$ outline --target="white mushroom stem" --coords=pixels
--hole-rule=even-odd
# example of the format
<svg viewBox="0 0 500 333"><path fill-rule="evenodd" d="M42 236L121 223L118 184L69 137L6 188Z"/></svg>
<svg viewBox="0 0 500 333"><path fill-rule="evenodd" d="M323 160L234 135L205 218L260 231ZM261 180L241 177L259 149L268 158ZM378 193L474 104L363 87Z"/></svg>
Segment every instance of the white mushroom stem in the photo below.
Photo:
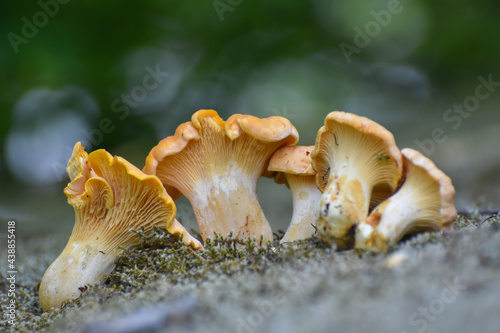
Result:
<svg viewBox="0 0 500 333"><path fill-rule="evenodd" d="M360 223L356 232L355 248L368 249L379 252L387 251L389 246L396 243L406 235L423 230L436 231L441 229L440 218L436 216L439 209L439 200L435 200L435 196L430 193L419 193L418 189L408 187L400 189L397 193L377 207L377 209L371 214L367 221L368 222L373 219L380 219L375 227L368 223Z"/></svg>
<svg viewBox="0 0 500 333"><path fill-rule="evenodd" d="M200 181L192 185L192 190L184 192L191 203L197 220L202 238L213 237L215 231L225 236L232 232L232 236L239 239L250 237L254 238L257 234L257 241L261 240L259 235L263 235L263 241L272 240L272 231L258 201L257 194L257 176L243 173L235 166L228 166L226 174L213 174L208 181Z"/></svg>
<svg viewBox="0 0 500 333"><path fill-rule="evenodd" d="M350 165L348 157L343 163L335 168L335 172L331 175L320 200L320 214L318 222L318 227L326 227L329 229L328 234L340 239L347 234L352 226L364 220L368 214L370 200L372 189L370 180L366 180L363 176L367 172L359 171L356 165Z"/></svg>
<svg viewBox="0 0 500 333"><path fill-rule="evenodd" d="M50 299L50 303L45 303L41 305L45 309L62 305L66 301L78 298L89 284L98 284L103 276L110 273L115 266L114 262L119 254L116 250L109 250L103 247L99 247L93 238L90 242L68 242L65 248L58 258L51 264L45 273L40 286L40 300L46 302Z"/></svg>
<svg viewBox="0 0 500 333"><path fill-rule="evenodd" d="M288 174L286 174L288 185L292 193L293 203L293 212L291 222L281 242L288 242L308 238L314 234L315 230L314 225L318 215L320 198L322 194L316 186L315 176L303 176Z"/></svg>
<svg viewBox="0 0 500 333"><path fill-rule="evenodd" d="M88 285L98 284L104 276L111 273L115 267L115 261L123 253L120 244L125 248L133 248L133 243L126 244L125 239L134 238L136 243L140 240L131 230L128 235L118 236L113 242L105 235L95 235L86 239L85 241L74 240L82 237L77 233L84 232L83 228L75 228L65 248L59 256L47 269L42 279L39 290L41 304L44 310L53 307L59 307L65 302L78 298ZM202 247L200 243L189 235L175 218L169 227L169 232L184 236L183 240L186 245L194 244L198 248Z"/></svg>

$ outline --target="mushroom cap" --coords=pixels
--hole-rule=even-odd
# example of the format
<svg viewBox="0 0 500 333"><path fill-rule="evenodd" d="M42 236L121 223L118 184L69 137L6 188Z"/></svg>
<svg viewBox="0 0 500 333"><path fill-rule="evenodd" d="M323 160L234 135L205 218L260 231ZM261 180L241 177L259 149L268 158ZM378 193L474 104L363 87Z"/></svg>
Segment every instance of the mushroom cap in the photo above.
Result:
<svg viewBox="0 0 500 333"><path fill-rule="evenodd" d="M157 172L162 169L161 163L167 158L180 153L189 145L200 140L203 131L208 131L212 133L198 150L189 152L194 164L198 164L202 161L209 163L220 162L221 154L226 158L233 158L238 155L235 161L240 168L249 172L256 172L254 166L258 161L254 161L255 154L243 154L247 151L259 148L259 144L269 143L279 147L294 145L298 142L299 136L297 131L287 118L276 116L261 119L250 115L235 114L230 116L225 123L214 110L199 110L193 114L190 122L183 123L176 129L175 134L160 141L148 154L143 171L147 174L156 174L165 186L169 194L175 199L182 195L180 191L171 185L172 182L165 178L163 172ZM265 169L266 165L264 165L256 171L259 175L270 176L273 175ZM270 157L266 155L267 160Z"/></svg>
<svg viewBox="0 0 500 333"><path fill-rule="evenodd" d="M275 181L280 184L282 183L286 183L286 179L285 174L305 176L315 176L315 173L312 167L311 160L311 152L315 146L288 146L279 149L274 153L269 162L268 171L275 172Z"/></svg>
<svg viewBox="0 0 500 333"><path fill-rule="evenodd" d="M124 159L118 156L112 156L102 148L89 154L87 161L88 165L96 176L89 178L85 183L85 193L75 193L71 182L64 191L68 198L68 202L77 210L91 209L85 219L75 222L74 236L77 241L87 239L89 234L98 233L110 239L118 238L116 242L123 236L119 233L129 234L131 228L139 229L144 226L161 225L166 226L174 219L176 212L175 204L165 191L161 183L157 177L145 174L139 169ZM146 210L154 210L158 210L152 217L157 217L158 221L153 221ZM109 223L103 224L102 217L98 213L106 214L105 218ZM133 237L136 241L134 245L138 245L139 238ZM126 220L119 223L113 221L122 221L125 216ZM101 212L103 208L107 210Z"/></svg>
<svg viewBox="0 0 500 333"><path fill-rule="evenodd" d="M410 164L423 170L438 184L440 197L439 215L443 218L443 227L449 227L456 218L457 214L456 208L454 203L455 189L450 178L443 172L429 159L416 150L410 148L406 148L401 151L406 168L408 169Z"/></svg>
<svg viewBox="0 0 500 333"><path fill-rule="evenodd" d="M454 202L455 191L450 178L437 168L431 160L412 148L406 148L401 151L403 158L405 178L404 182L397 192L384 201L373 210L364 223L359 225L356 237L356 247L379 252L386 251L391 243L395 243L406 235L422 231L435 231L450 227L457 214Z"/></svg>
<svg viewBox="0 0 500 333"><path fill-rule="evenodd" d="M65 248L56 260L49 266L42 279L39 295L43 309L60 306L64 302L80 296L79 286L97 283L106 274L110 273L114 266L114 261L120 252L117 247L130 248L140 245L140 237L129 229L143 229L147 234L152 231L153 226L164 227L170 232L177 235L183 235L183 242L195 248L201 248L201 243L192 237L175 221L176 207L157 177L146 174L119 156L113 157L104 150L97 150L87 156L81 144L77 143L68 164L68 171L73 179L64 190L70 204L75 208L75 224L71 235Z"/></svg>
<svg viewBox="0 0 500 333"><path fill-rule="evenodd" d="M81 142L77 142L74 147L72 154L68 162L66 170L69 176L71 182L68 185L68 193L80 194L84 192L85 188L85 184L88 179L93 176L96 176L89 165L87 159L88 159L88 155L84 148L81 144Z"/></svg>
<svg viewBox="0 0 500 333"><path fill-rule="evenodd" d="M129 246L139 246L139 239L129 232L130 228L138 229L145 228L146 232L154 226L165 226L170 233L179 235L183 234L185 244L199 249L202 245L185 230L179 231L179 227L175 225L176 206L158 178L153 175L148 175L121 157L111 155L102 148L89 154L87 160L87 165L91 168L90 177L85 184L85 192L81 194L74 193L70 182L64 192L68 198L68 203L79 209L86 205L92 205L91 212L95 212L97 207L104 205L109 212L106 217L106 221L116 221L99 227L99 232L106 232L106 236L112 238L120 237L118 233L122 232L133 238L134 242ZM75 228L83 227L83 237L91 233L88 223L92 220L87 220L75 225ZM94 195L98 196L94 202L87 202L85 197L90 198ZM171 228L177 232L171 232Z"/></svg>
<svg viewBox="0 0 500 333"><path fill-rule="evenodd" d="M74 181L78 177L88 173L89 169L87 166L87 162L88 155L82 145L81 142L77 142L74 147L72 154L68 162L66 170L71 181Z"/></svg>
<svg viewBox="0 0 500 333"><path fill-rule="evenodd" d="M258 178L262 175L272 175L267 170L267 165L273 153L281 147L296 144L298 140L297 129L285 118L276 116L262 119L249 115L236 114L223 121L214 110L200 110L193 114L191 121L181 125L176 129L175 134L160 141L147 156L144 173L157 175L169 192L176 198L182 193L190 200L193 205L203 239L215 231L224 234L233 229L235 237L251 236L250 228L235 230L236 219L240 219L248 225L257 225L268 224L267 221L253 221L251 217L242 215L243 207L253 205L252 210L261 210L256 199L256 194L242 192L254 191ZM216 220L226 226L220 229L215 225L207 225L200 220L214 220L210 224L214 224ZM236 195L244 199L253 203L240 203L240 207L234 207L239 204L231 197ZM196 212L196 206L203 206L206 212ZM268 225L266 234L272 238L272 233ZM240 186L243 178L248 182L245 186ZM229 216L226 219L221 214Z"/></svg>
<svg viewBox="0 0 500 333"><path fill-rule="evenodd" d="M334 153L340 147L345 154L356 154L360 160L371 160L381 164L392 165L394 172L390 175L383 177L380 182L388 182L394 191L401 177L402 171L402 159L401 154L395 142L394 137L389 131L379 124L367 118L350 113L339 111L333 111L326 116L325 121L325 125L321 127L317 134L315 147L311 154L312 165L317 174L317 186L323 192L330 176L331 162L338 158ZM339 157L343 159L344 155Z"/></svg>
<svg viewBox="0 0 500 333"><path fill-rule="evenodd" d="M200 135L199 130L194 126L192 122L187 122L178 126L173 136L170 136L160 141L158 145L151 150L146 159L146 163L142 171L147 174L154 175L157 173L157 168L166 156L174 155L182 151L188 144L192 140L200 140ZM175 200L179 198L182 194L177 188L169 185L164 181L162 179L162 182L170 196Z"/></svg>

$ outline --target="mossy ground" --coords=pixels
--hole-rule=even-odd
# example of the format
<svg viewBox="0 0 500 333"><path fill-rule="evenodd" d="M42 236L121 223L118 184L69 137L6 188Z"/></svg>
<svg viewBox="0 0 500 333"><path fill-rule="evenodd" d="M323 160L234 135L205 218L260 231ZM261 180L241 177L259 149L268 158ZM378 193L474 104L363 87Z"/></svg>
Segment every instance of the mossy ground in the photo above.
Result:
<svg viewBox="0 0 500 333"><path fill-rule="evenodd" d="M128 250L118 259L116 268L101 284L89 287L80 298L60 309L42 312L39 304L37 278L17 286L17 320L13 327L2 317L0 330L21 331L75 332L187 332L279 332L366 331L407 332L470 331L495 332L500 322L498 317L500 286L500 218L496 216L481 216L469 217L460 215L454 223L454 230L441 233L423 233L402 242L385 255L353 250L337 251L315 238L281 245L276 241L260 248L254 241L241 242L230 238L217 237L206 243L204 251L193 251L160 230L149 236L141 235L144 244L138 250ZM6 313L5 293L7 284L2 279L2 315Z"/></svg>

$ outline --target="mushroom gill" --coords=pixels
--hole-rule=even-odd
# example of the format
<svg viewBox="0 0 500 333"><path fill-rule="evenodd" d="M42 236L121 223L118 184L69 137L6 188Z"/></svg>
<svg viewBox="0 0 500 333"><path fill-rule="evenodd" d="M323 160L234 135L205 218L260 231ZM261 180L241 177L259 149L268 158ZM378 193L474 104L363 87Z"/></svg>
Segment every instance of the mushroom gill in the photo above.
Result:
<svg viewBox="0 0 500 333"><path fill-rule="evenodd" d="M386 252L391 245L396 243L405 236L418 232L427 231L437 231L451 227L451 223L456 217L456 209L454 203L455 190L449 177L436 167L432 161L413 149L407 148L402 150L405 178L404 183L398 191L375 208L364 222L359 224L356 233L355 247L378 252Z"/></svg>
<svg viewBox="0 0 500 333"><path fill-rule="evenodd" d="M320 204L320 212L317 222L318 236L328 242L333 242L342 247L352 247L354 239L354 229L357 224L365 220L370 209L394 192L398 185L402 171L401 155L395 143L393 135L382 126L364 117L344 112L330 112L325 119L325 125L318 131L315 147L311 154L312 164L317 174L316 179L318 187L323 191Z"/></svg>
<svg viewBox="0 0 500 333"><path fill-rule="evenodd" d="M119 156L113 157L104 150L97 150L88 155L78 141L68 164L67 170L71 180L64 192L68 198L68 203L75 208L75 224L67 245L57 259L49 266L42 279L39 291L40 302L44 310L58 306L79 296L81 288L88 284L98 283L103 276L110 273L114 267L115 260L121 253L120 248L131 248L140 245L140 238L131 229L144 229L145 233L151 233L153 226L165 228L170 232L183 237L183 242L195 248L201 248L201 244L195 239L174 219L176 212L175 205L157 177L146 174Z"/></svg>

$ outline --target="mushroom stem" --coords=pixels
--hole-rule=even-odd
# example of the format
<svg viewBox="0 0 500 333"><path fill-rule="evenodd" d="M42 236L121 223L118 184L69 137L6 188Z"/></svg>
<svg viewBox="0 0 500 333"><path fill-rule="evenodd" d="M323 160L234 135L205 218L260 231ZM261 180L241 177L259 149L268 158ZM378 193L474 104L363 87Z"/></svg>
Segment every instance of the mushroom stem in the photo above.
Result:
<svg viewBox="0 0 500 333"><path fill-rule="evenodd" d="M435 212L439 210L439 201L435 201L434 205L427 199L415 194L413 191L403 188L390 199L384 202L369 216L365 223L360 223L357 227L355 248L366 249L378 252L386 252L392 244L397 243L403 236L423 231L437 231L441 229L441 225L438 225ZM422 211L422 207L428 207L430 211ZM383 223L379 224L382 214L383 214ZM431 198L436 196L429 192ZM414 223L417 216L418 224ZM431 206L435 206L433 210Z"/></svg>
<svg viewBox="0 0 500 333"><path fill-rule="evenodd" d="M190 201L193 207L199 227L202 238L211 237L214 235L214 231L220 233L225 236L231 232L234 238L242 239L248 237L254 237L261 234L265 243L268 240L272 240L272 231L266 218L263 213L256 194L257 188L257 177L243 173L238 168L234 167L228 167L228 173L212 177L210 182L200 182L193 186L193 190L187 193L187 197Z"/></svg>
<svg viewBox="0 0 500 333"><path fill-rule="evenodd" d="M316 222L319 204L322 193L317 189L315 178L310 176L303 176L289 174L285 175L292 194L293 204L293 212L290 224L284 236L281 241L281 243L307 238L312 236L315 231L313 226Z"/></svg>
<svg viewBox="0 0 500 333"><path fill-rule="evenodd" d="M349 230L352 226L357 224L364 220L368 214L370 200L370 196L372 189L367 184L371 183L363 179L361 175L354 167L346 163L344 168L337 168L338 172L330 177L320 200L320 211L317 228L327 228L330 235L341 245L346 242L348 237L352 236Z"/></svg>
<svg viewBox="0 0 500 333"><path fill-rule="evenodd" d="M65 302L76 298L80 296L81 292L80 288L84 288L86 285L99 283L100 279L105 275L111 273L114 267L114 262L119 254L116 249L111 249L107 247L103 247L93 239L88 242L77 242L71 237L65 248L56 260L52 263L44 274L43 278L40 285L39 294L41 305L43 310L60 306Z"/></svg>

